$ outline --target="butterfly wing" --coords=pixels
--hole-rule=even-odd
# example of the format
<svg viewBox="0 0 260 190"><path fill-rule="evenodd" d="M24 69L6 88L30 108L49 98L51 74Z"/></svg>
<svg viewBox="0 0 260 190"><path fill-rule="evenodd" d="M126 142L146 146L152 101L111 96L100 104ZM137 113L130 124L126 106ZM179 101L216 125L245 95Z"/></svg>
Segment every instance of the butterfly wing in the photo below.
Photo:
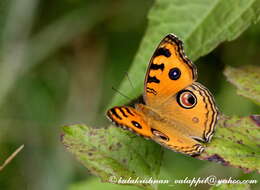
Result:
<svg viewBox="0 0 260 190"><path fill-rule="evenodd" d="M115 107L107 111L107 116L114 124L118 126L136 133L137 134L146 137L150 138L152 134L150 128L147 124L145 117L142 113L131 107L125 106L121 106L123 107Z"/></svg>
<svg viewBox="0 0 260 190"><path fill-rule="evenodd" d="M169 123L163 123L159 121L154 120L151 124L152 127L151 130L153 134L152 139L156 142L174 151L183 153L192 156L198 155L204 151L204 147L197 141L185 135L186 134L181 131L183 130L175 130L179 127L172 125L167 124Z"/></svg>
<svg viewBox="0 0 260 190"><path fill-rule="evenodd" d="M178 39L175 35L169 34L162 40L153 55L150 61L147 71L145 80L144 91L144 100L147 105L154 107L156 107L173 95L184 88L188 86L197 79L197 71L195 66L185 55L183 49L182 41Z"/></svg>
<svg viewBox="0 0 260 190"><path fill-rule="evenodd" d="M181 125L183 129L183 133L195 139L198 139L206 142L210 141L211 138L214 132L215 127L218 117L218 111L213 97L207 88L199 83L195 82L193 84L187 87L179 92L174 96L166 102L160 106L160 107L157 111L162 115L173 122L177 125Z"/></svg>
<svg viewBox="0 0 260 190"><path fill-rule="evenodd" d="M204 148L200 143L193 139L187 136L181 131L176 130L176 127L167 123L162 122L157 120L138 109L133 108L131 107L124 106L120 107L115 107L107 111L107 116L112 122L118 126L136 133L137 134L149 138L162 145L172 150L193 156L193 155L197 155L201 153L204 149ZM141 107L145 107L145 105L138 105Z"/></svg>

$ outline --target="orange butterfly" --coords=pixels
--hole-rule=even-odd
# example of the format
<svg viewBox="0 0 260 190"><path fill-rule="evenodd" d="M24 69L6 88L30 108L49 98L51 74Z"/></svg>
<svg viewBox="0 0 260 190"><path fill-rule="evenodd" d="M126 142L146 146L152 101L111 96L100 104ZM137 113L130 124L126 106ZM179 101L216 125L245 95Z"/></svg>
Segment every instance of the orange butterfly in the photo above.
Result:
<svg viewBox="0 0 260 190"><path fill-rule="evenodd" d="M143 99L144 103L135 104L134 108L129 106L121 106L110 109L107 113L108 118L114 123L119 126L132 131L138 134L151 139L160 144L172 150L193 156L203 152L204 146L199 142L209 142L212 137L218 117L218 110L215 104L213 97L207 88L196 81L197 77L197 71L196 67L185 55L183 49L182 41L178 39L175 35L169 33L161 42L154 53L150 61L145 78Z"/></svg>

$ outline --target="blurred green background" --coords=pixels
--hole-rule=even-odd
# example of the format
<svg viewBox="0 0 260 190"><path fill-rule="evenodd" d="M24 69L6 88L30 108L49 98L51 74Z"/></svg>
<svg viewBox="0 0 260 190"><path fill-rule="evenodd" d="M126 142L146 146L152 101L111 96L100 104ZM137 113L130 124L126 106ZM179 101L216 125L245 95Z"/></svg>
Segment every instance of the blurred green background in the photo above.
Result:
<svg viewBox="0 0 260 190"><path fill-rule="evenodd" d="M108 187L115 188L105 183L101 183L96 177L90 175L87 170L69 153L65 149L60 141L61 126L66 124L85 123L95 127L102 127L108 125L103 112L104 108L109 102L115 92L112 87L117 88L124 77L138 48L146 27L147 21L146 16L154 0L100 0L96 1L76 0L41 0L0 0L0 7L0 149L0 164L23 143L24 148L11 163L0 172L0 189L18 189L41 190L78 189L82 186L92 190ZM223 72L225 65L238 66L248 64L259 64L260 56L260 24L252 26L235 41L221 44L210 54L200 59L196 63L199 73L199 81L208 87L215 96L218 105L221 111L227 115L248 115L259 112L259 108L248 100L236 94L236 89L226 81ZM260 178L258 174L254 173L245 174L239 169L222 166L216 163L201 161L166 150L160 176L169 179L183 179L187 177L202 177L213 175L222 178L231 176L235 179L257 179L260 184ZM161 185L159 189L189 189L189 185L180 185L173 187L166 185ZM200 185L198 189L209 189L208 185ZM252 189L259 189L260 185L251 185ZM126 188L119 185L121 189Z"/></svg>

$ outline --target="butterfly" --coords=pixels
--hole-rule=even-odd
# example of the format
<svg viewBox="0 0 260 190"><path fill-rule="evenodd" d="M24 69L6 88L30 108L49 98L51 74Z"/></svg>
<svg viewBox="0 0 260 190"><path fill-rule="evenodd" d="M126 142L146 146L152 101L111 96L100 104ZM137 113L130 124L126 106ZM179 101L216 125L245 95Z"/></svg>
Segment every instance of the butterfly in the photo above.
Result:
<svg viewBox="0 0 260 190"><path fill-rule="evenodd" d="M193 156L201 154L205 148L202 143L210 141L213 135L218 118L219 112L212 95L207 88L197 82L197 71L196 66L185 56L183 48L183 43L178 37L173 34L169 34L164 37L156 49L150 61L146 74L144 84L143 103L138 103L133 106L117 106L107 111L107 116L112 122L118 126L131 131L146 138L149 138L171 150Z"/></svg>

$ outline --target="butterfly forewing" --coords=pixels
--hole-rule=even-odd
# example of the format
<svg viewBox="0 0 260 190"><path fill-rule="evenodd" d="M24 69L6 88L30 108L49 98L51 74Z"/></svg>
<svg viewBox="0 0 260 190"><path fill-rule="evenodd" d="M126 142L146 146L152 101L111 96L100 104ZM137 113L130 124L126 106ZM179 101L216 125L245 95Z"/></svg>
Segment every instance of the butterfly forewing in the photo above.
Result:
<svg viewBox="0 0 260 190"><path fill-rule="evenodd" d="M174 34L169 34L163 39L155 51L150 61L147 71L145 80L144 95L145 104L155 107L159 105L173 95L184 88L190 85L193 81L197 79L197 73L196 68L188 58L184 55L182 43Z"/></svg>
<svg viewBox="0 0 260 190"><path fill-rule="evenodd" d="M122 128L127 129L136 133L142 136L147 137L151 137L152 134L150 128L145 120L145 116L142 113L131 107L125 106L121 106L123 107L115 107L107 111L107 116L113 123Z"/></svg>

